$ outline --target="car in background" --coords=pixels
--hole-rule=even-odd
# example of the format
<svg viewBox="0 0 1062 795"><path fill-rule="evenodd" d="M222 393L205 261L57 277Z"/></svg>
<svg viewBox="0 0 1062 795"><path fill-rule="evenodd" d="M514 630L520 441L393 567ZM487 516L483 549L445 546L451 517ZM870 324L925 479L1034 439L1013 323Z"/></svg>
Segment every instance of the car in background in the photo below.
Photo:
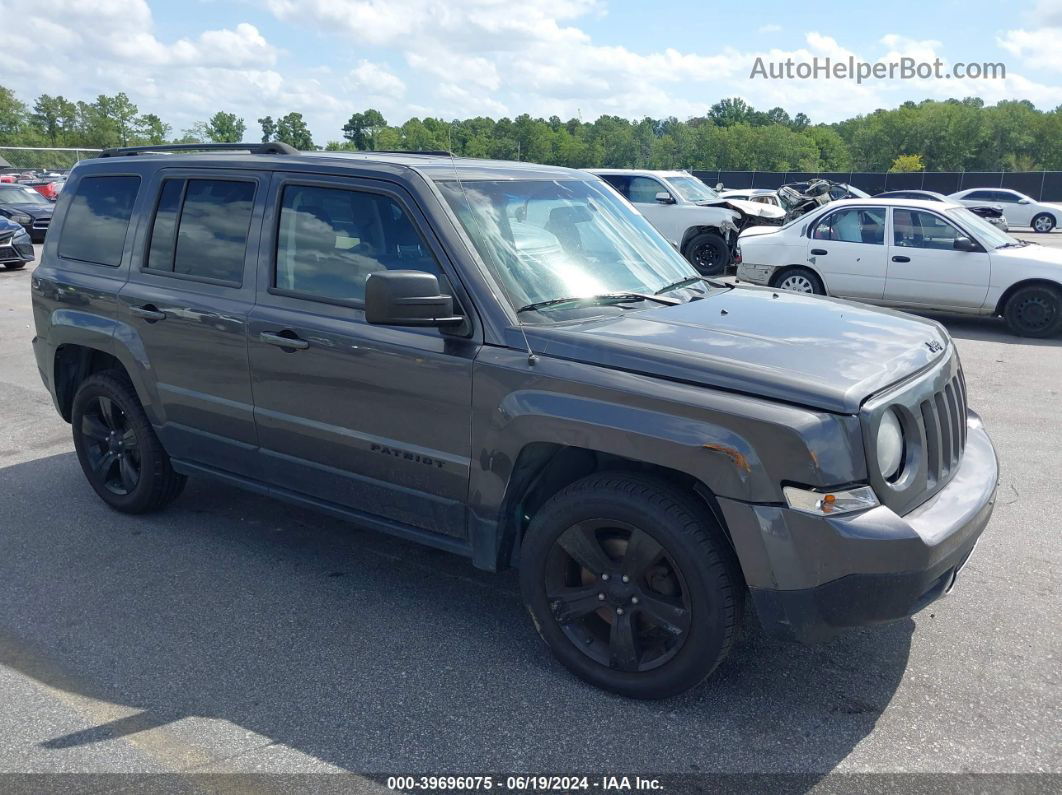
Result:
<svg viewBox="0 0 1062 795"><path fill-rule="evenodd" d="M24 268L26 264L34 259L32 242L29 235L22 226L4 217L0 217L0 263L6 270L16 270Z"/></svg>
<svg viewBox="0 0 1062 795"><path fill-rule="evenodd" d="M53 214L54 204L34 189L20 184L0 184L0 215L21 225L36 243L43 242Z"/></svg>
<svg viewBox="0 0 1062 795"><path fill-rule="evenodd" d="M781 207L778 197L777 192L769 189L751 189L745 190L734 189L730 190L717 190L720 197L730 200L743 201L747 201L766 204L777 207Z"/></svg>
<svg viewBox="0 0 1062 795"><path fill-rule="evenodd" d="M1009 231L1009 226L1001 205L984 205L972 204L967 206L974 214L978 215L1004 232ZM918 199L927 201L946 202L951 201L943 194L935 191L919 190L904 190L890 191L876 194L875 198Z"/></svg>
<svg viewBox="0 0 1062 795"><path fill-rule="evenodd" d="M1037 233L1049 233L1062 222L1062 206L1037 201L1026 195L1015 190L999 188L973 188L949 194L948 199L969 207L981 205L986 202L1001 205L1009 226L1031 227Z"/></svg>
<svg viewBox="0 0 1062 795"><path fill-rule="evenodd" d="M1062 331L1062 250L1026 243L1006 234L958 203L876 198L833 202L778 229L748 229L740 237L742 261L738 268L739 280L785 290L854 299L869 303L921 310L939 310L977 315L1002 315L1013 332L1022 336L1047 337Z"/></svg>
<svg viewBox="0 0 1062 795"><path fill-rule="evenodd" d="M65 181L64 177L55 179L39 180L29 180L19 183L33 189L52 202L56 201Z"/></svg>
<svg viewBox="0 0 1062 795"><path fill-rule="evenodd" d="M742 229L758 225L780 225L786 216L783 210L765 204L724 198L701 180L685 171L665 171L618 169L592 169L588 170L608 183L632 203L645 218L704 276L719 276L734 262L738 235Z"/></svg>

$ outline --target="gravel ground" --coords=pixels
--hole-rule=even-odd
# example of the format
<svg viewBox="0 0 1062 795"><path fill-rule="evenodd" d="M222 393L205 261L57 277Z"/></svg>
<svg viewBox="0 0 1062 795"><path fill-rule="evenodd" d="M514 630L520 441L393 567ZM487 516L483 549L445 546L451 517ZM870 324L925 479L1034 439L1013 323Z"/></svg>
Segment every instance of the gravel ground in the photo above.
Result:
<svg viewBox="0 0 1062 795"><path fill-rule="evenodd" d="M582 685L549 658L526 618L512 574L486 575L462 560L203 480L192 480L183 497L164 513L138 518L112 513L91 492L73 455L68 426L56 415L38 377L30 349L29 269L0 273L0 609L0 772L329 772L385 773L584 772L625 774L806 773L814 779L829 772L1062 773L1060 573L1062 340L1030 341L1010 337L1000 321L944 318L963 356L972 407L982 414L1002 461L1000 497L994 519L953 594L911 620L845 635L823 646L807 648L769 642L749 620L732 655L706 686L665 702L631 702ZM1058 788L1058 776L1031 780L1033 788ZM1029 239L1062 246L1061 233Z"/></svg>

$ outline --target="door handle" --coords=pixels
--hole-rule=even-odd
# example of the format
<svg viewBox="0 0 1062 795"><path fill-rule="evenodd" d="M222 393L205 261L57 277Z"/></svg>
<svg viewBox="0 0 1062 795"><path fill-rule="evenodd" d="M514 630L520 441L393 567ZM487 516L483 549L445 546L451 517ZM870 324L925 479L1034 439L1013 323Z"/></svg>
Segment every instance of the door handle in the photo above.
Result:
<svg viewBox="0 0 1062 795"><path fill-rule="evenodd" d="M825 255L828 253L827 250L819 248L813 248L810 253L813 255Z"/></svg>
<svg viewBox="0 0 1062 795"><path fill-rule="evenodd" d="M288 331L279 333L261 332L259 337L262 342L291 350L303 350L310 347L310 343L295 336L293 332Z"/></svg>
<svg viewBox="0 0 1062 795"><path fill-rule="evenodd" d="M901 255L897 255L892 257L893 262L901 263L905 263L910 262L910 257Z"/></svg>
<svg viewBox="0 0 1062 795"><path fill-rule="evenodd" d="M147 322L152 323L166 319L166 313L160 310L155 306L151 304L142 306L130 306L129 309L131 315L145 319Z"/></svg>

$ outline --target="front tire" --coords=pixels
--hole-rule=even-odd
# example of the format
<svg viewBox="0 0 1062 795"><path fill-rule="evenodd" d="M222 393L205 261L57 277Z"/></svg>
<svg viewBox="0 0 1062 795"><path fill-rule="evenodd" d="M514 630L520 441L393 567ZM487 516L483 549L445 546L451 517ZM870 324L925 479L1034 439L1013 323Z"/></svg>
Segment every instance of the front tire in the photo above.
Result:
<svg viewBox="0 0 1062 795"><path fill-rule="evenodd" d="M1031 225L1034 231L1040 233L1049 233L1054 229L1056 222L1055 217L1048 213L1040 213L1032 219Z"/></svg>
<svg viewBox="0 0 1062 795"><path fill-rule="evenodd" d="M572 484L550 499L534 516L523 543L520 570L521 592L539 632L560 662L581 679L612 692L635 698L665 698L685 691L708 677L729 652L740 623L743 606L742 579L732 552L709 512L694 498L656 477L614 472L591 475Z"/></svg>
<svg viewBox="0 0 1062 795"><path fill-rule="evenodd" d="M111 507L122 512L135 514L156 510L173 501L183 489L186 478L172 470L169 458L155 434L131 384L123 374L109 370L92 376L82 383L74 397L71 415L74 444L83 472L97 494Z"/></svg>
<svg viewBox="0 0 1062 795"><path fill-rule="evenodd" d="M784 271L772 280L771 286L777 289L807 294L825 295L826 291L821 279L812 270L802 267L794 267Z"/></svg>
<svg viewBox="0 0 1062 795"><path fill-rule="evenodd" d="M723 275L731 259L730 250L725 240L721 235L711 232L704 232L695 236L686 244L685 257L697 270L703 276L711 277Z"/></svg>
<svg viewBox="0 0 1062 795"><path fill-rule="evenodd" d="M1062 291L1047 285L1035 284L1020 288L1008 299L1004 308L1003 315L1011 331L1020 336L1041 338L1053 336L1062 329Z"/></svg>

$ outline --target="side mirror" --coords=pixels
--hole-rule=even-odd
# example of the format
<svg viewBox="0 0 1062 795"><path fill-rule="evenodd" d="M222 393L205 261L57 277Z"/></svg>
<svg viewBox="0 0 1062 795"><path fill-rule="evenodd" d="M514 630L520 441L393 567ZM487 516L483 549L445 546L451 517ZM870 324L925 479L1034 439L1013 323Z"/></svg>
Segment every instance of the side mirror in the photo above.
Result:
<svg viewBox="0 0 1062 795"><path fill-rule="evenodd" d="M1025 198L1020 198L1017 203L1024 205L1032 203L1029 199Z"/></svg>
<svg viewBox="0 0 1062 795"><path fill-rule="evenodd" d="M724 187L724 183L722 182L717 182L715 186L715 190L718 191L722 191Z"/></svg>
<svg viewBox="0 0 1062 795"><path fill-rule="evenodd" d="M442 326L457 325L463 322L463 318L453 314L453 300L451 296L441 294L437 277L429 273L412 270L394 270L371 273L366 280L365 303L365 319L370 324L397 326Z"/></svg>
<svg viewBox="0 0 1062 795"><path fill-rule="evenodd" d="M977 252L980 248L977 243L968 237L961 236L955 238L953 244L953 248L958 251L973 252Z"/></svg>
<svg viewBox="0 0 1062 795"><path fill-rule="evenodd" d="M665 191L661 191L655 195L655 199L658 203L665 204L675 204L675 199L671 195L671 194Z"/></svg>

